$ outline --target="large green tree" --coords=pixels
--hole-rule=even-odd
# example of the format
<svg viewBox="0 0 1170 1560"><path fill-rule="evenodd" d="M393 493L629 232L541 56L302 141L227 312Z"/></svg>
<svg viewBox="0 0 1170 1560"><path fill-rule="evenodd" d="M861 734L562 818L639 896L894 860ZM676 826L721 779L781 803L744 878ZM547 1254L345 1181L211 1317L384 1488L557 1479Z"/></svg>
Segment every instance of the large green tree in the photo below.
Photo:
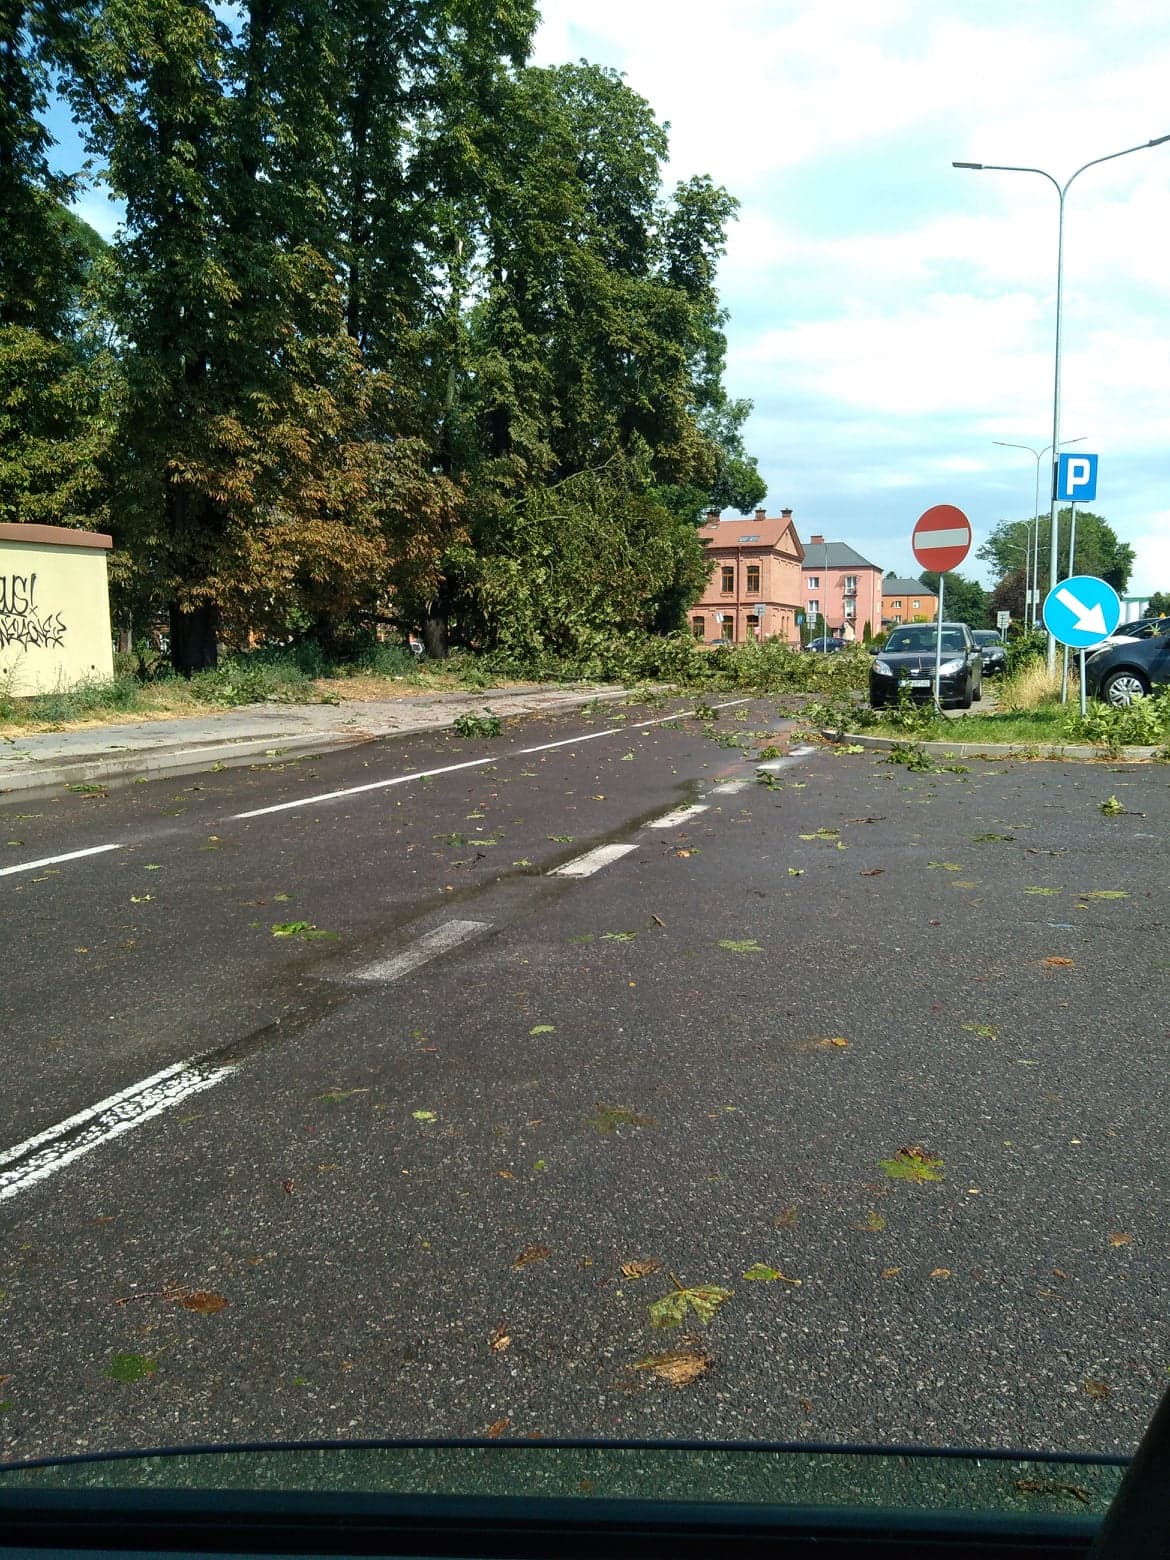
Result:
<svg viewBox="0 0 1170 1560"><path fill-rule="evenodd" d="M1076 516L1075 551L1072 565L1076 573L1096 575L1104 579L1120 593L1125 593L1134 563L1134 548L1122 542L1105 518L1091 511L1078 509ZM994 566L999 580L1022 569L1029 542L1034 534L1032 521L1001 521L979 549L978 556ZM1064 578L1070 573L1069 560L1071 510L1066 508L1059 511L1059 531L1057 577ZM1049 577L1050 537L1049 515L1039 516L1039 572L1042 590L1046 588Z"/></svg>
<svg viewBox="0 0 1170 1560"><path fill-rule="evenodd" d="M956 572L948 572L945 577L943 605L946 620L964 622L974 628L989 627L987 593L982 585ZM939 575L936 571L926 570L919 574L920 581L937 595L939 590Z"/></svg>

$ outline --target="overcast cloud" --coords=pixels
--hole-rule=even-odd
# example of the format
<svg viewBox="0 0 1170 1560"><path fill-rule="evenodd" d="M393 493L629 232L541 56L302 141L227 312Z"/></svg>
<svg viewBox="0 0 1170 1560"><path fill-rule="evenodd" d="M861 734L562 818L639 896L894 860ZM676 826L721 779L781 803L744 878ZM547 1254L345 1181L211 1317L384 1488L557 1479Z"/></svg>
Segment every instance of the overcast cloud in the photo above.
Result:
<svg viewBox="0 0 1170 1560"><path fill-rule="evenodd" d="M720 277L729 320L728 390L756 404L746 435L769 486L768 509L792 506L799 530L849 542L885 569L916 571L908 541L914 519L934 502L954 502L970 516L978 543L998 521L1031 512L1036 462L1024 452L996 448L995 438L1041 448L1051 440L1057 197L1035 174L954 171L952 159L1041 166L1063 180L1082 163L1170 131L1170 13L1162 0L956 3L952 0L720 0L544 0L537 63L585 58L618 68L672 128L672 178L708 172L743 203ZM1066 202L1062 435L1101 455L1097 508L1138 551L1132 593L1170 587L1170 143L1087 171L1073 185Z"/></svg>

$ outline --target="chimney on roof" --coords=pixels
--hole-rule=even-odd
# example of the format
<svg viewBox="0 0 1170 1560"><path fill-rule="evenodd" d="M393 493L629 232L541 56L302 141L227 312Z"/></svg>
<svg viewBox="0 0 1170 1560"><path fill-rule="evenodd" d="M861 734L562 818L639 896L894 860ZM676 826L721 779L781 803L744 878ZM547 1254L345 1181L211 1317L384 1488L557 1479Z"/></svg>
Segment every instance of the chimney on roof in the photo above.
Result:
<svg viewBox="0 0 1170 1560"><path fill-rule="evenodd" d="M813 534L810 538L810 542L816 544L824 544L825 540L824 536L819 534Z"/></svg>
<svg viewBox="0 0 1170 1560"><path fill-rule="evenodd" d="M720 511L713 508L707 511L707 523L718 523L720 516Z"/></svg>
<svg viewBox="0 0 1170 1560"><path fill-rule="evenodd" d="M766 519L766 509L762 507L755 509L755 518L759 521Z"/></svg>
<svg viewBox="0 0 1170 1560"><path fill-rule="evenodd" d="M781 509L781 517L784 519L790 519L793 512L789 506Z"/></svg>

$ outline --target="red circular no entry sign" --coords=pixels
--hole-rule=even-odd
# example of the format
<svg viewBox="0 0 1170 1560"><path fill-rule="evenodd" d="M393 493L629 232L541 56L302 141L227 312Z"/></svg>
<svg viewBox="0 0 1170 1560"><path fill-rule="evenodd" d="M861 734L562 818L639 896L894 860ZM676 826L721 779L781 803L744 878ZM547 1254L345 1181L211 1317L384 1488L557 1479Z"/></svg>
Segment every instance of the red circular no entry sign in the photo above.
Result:
<svg viewBox="0 0 1170 1560"><path fill-rule="evenodd" d="M972 539L970 523L965 514L954 505L942 504L928 509L916 522L912 536L912 546L916 560L923 568L943 573L956 568L965 558L970 548Z"/></svg>

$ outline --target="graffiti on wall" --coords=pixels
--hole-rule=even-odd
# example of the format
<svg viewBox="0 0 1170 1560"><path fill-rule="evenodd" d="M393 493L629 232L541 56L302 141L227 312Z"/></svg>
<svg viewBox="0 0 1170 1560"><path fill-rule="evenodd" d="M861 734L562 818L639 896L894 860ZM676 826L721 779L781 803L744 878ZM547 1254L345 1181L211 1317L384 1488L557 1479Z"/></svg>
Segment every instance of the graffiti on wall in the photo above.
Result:
<svg viewBox="0 0 1170 1560"><path fill-rule="evenodd" d="M60 612L45 613L36 601L37 575L33 573L28 575L0 574L0 651L14 645L26 650L37 648L61 648L67 628Z"/></svg>

